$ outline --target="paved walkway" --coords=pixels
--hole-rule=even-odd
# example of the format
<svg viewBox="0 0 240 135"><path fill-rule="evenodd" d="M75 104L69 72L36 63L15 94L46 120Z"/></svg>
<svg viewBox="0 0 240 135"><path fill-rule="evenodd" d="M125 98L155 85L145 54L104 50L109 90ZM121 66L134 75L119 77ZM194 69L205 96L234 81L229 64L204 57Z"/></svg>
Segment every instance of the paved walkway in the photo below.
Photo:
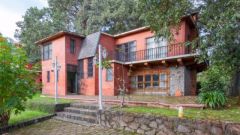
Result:
<svg viewBox="0 0 240 135"><path fill-rule="evenodd" d="M91 127L80 125L75 124L61 121L53 119L52 119L36 124L23 128L14 130L13 132L8 133L8 135L135 135L132 133L124 131L100 127L98 126L91 126Z"/></svg>

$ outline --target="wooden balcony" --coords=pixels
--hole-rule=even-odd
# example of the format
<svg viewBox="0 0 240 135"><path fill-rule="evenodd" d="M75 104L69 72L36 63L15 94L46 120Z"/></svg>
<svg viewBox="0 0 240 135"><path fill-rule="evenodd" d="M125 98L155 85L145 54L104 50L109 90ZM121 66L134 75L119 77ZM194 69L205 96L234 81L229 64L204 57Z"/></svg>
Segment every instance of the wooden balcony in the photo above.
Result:
<svg viewBox="0 0 240 135"><path fill-rule="evenodd" d="M171 45L154 48L142 50L127 53L123 52L117 52L114 56L114 58L112 54L111 57L111 59L126 63L133 62L147 61L162 60L160 59L176 58L181 57L193 54L195 54L195 51L189 47L184 46L186 45L180 44L173 44Z"/></svg>

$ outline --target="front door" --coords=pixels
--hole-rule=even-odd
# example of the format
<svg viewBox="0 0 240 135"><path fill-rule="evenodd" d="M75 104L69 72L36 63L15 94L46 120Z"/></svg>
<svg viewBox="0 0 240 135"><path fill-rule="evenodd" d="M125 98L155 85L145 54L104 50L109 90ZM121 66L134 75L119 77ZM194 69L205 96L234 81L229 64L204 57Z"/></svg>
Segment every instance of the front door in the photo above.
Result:
<svg viewBox="0 0 240 135"><path fill-rule="evenodd" d="M76 72L67 72L67 89L69 94L77 94L76 79Z"/></svg>
<svg viewBox="0 0 240 135"><path fill-rule="evenodd" d="M70 94L76 94L78 93L77 88L77 67L76 65L72 65L68 64L67 67L67 93Z"/></svg>

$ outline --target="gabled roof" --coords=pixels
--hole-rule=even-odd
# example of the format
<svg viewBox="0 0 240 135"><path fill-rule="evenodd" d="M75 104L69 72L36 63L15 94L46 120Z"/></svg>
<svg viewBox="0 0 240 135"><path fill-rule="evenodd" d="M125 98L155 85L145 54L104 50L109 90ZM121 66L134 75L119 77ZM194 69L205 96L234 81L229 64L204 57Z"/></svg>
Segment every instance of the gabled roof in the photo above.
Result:
<svg viewBox="0 0 240 135"><path fill-rule="evenodd" d="M81 47L80 53L79 54L78 59L81 59L95 56L97 47L98 46L101 33L99 32L95 32L97 33L93 33L89 35L87 35L83 41L83 43Z"/></svg>
<svg viewBox="0 0 240 135"><path fill-rule="evenodd" d="M85 36L79 34L74 32L61 31L59 32L58 32L54 34L50 35L47 37L42 39L35 42L35 44L42 44L50 41L65 35L69 35L82 38L85 38Z"/></svg>

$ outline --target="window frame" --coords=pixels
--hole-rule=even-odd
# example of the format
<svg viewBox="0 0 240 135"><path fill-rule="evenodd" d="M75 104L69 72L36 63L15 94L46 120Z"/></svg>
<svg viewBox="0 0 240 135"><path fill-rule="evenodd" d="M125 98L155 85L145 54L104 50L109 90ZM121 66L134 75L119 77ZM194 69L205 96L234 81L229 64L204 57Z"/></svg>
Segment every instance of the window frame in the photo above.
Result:
<svg viewBox="0 0 240 135"><path fill-rule="evenodd" d="M82 60L78 60L78 67L79 75L80 79L84 79L84 59L80 59Z"/></svg>
<svg viewBox="0 0 240 135"><path fill-rule="evenodd" d="M75 54L76 50L76 43L75 39L70 38L70 52L71 54Z"/></svg>
<svg viewBox="0 0 240 135"><path fill-rule="evenodd" d="M50 83L50 73L52 72L48 71L47 72L47 83Z"/></svg>
<svg viewBox="0 0 240 135"><path fill-rule="evenodd" d="M89 57L91 58L88 58L88 65L87 70L88 68L87 73L88 77L93 77L93 57ZM90 71L91 71L91 72L90 73Z"/></svg>
<svg viewBox="0 0 240 135"><path fill-rule="evenodd" d="M108 68L107 70L106 68L106 81L113 81L113 69L112 68ZM109 79L109 74L111 77Z"/></svg>
<svg viewBox="0 0 240 135"><path fill-rule="evenodd" d="M132 61L136 59L137 43L137 41L135 40L132 41L127 42L120 44L119 44L116 46L117 50L116 50L119 56L117 56L121 58L119 59L122 60L126 61L126 56L128 58L131 58L129 59ZM129 60L127 59L127 61Z"/></svg>
<svg viewBox="0 0 240 135"><path fill-rule="evenodd" d="M52 59L52 44L51 43L47 43L43 45L42 48L42 59L43 61Z"/></svg>

